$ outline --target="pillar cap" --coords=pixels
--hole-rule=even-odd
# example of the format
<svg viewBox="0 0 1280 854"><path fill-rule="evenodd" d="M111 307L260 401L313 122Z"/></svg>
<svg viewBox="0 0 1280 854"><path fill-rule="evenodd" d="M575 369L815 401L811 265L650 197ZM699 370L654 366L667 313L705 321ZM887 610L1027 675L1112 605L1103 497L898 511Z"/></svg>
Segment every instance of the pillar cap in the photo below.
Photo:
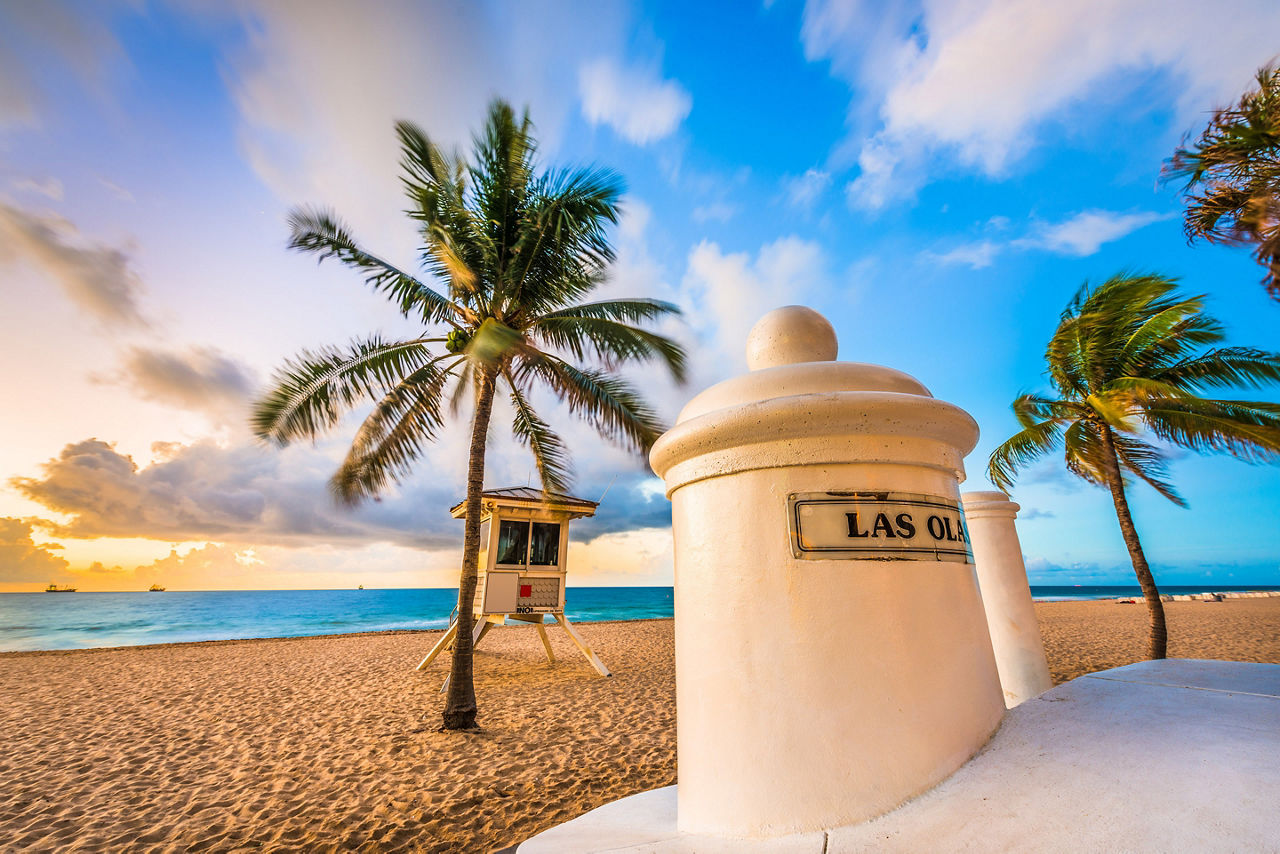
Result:
<svg viewBox="0 0 1280 854"><path fill-rule="evenodd" d="M748 366L752 371L778 366L809 362L830 362L836 359L838 352L838 341L834 328L824 316L810 308L797 305L789 305L768 312L750 330L746 344L746 358Z"/></svg>
<svg viewBox="0 0 1280 854"><path fill-rule="evenodd" d="M961 499L966 516L971 516L978 513L993 514L1004 513L1014 517L1021 508L1017 503L1012 501L1006 493L999 491L975 491L961 494Z"/></svg>
<svg viewBox="0 0 1280 854"><path fill-rule="evenodd" d="M788 306L768 313L753 327L747 344L751 372L720 382L695 396L680 413L673 428L656 441L649 458L655 472L666 479L674 467L697 458L707 458L709 465L693 467L723 474L745 469L844 462L895 462L941 468L963 479L962 457L975 447L978 437L977 423L959 407L933 398L927 388L909 374L879 365L833 361L839 347L832 324L814 310L799 306ZM669 492L691 476L684 467L668 483Z"/></svg>

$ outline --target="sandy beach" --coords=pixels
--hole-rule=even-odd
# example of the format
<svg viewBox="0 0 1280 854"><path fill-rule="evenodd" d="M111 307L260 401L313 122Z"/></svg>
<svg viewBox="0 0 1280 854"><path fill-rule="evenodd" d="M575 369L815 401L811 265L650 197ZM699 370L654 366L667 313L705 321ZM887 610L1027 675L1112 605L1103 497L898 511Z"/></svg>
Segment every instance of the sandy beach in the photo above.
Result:
<svg viewBox="0 0 1280 854"><path fill-rule="evenodd" d="M433 632L222 642L67 652L0 654L0 851L83 851L122 850L483 851L507 845L616 798L675 782L675 719L672 622L584 623L580 629L616 676L600 679L557 629L550 632L559 663L548 667L534 631L516 626L492 630L476 659L482 733L470 735L437 733L443 660L424 674L413 669L438 634ZM1036 605L1055 682L1144 658L1146 615L1143 605L1075 601ZM1168 603L1171 656L1280 663L1280 598Z"/></svg>

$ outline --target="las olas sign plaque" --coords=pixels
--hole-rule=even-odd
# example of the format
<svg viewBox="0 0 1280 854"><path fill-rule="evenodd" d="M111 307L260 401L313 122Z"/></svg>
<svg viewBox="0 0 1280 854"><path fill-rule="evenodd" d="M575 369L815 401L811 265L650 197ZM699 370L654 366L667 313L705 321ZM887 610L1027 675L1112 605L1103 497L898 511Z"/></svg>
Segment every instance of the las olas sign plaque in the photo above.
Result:
<svg viewBox="0 0 1280 854"><path fill-rule="evenodd" d="M910 493L849 491L845 492L795 493L788 496L788 517L793 555L801 559L938 560L974 564L968 533L960 502L942 497Z"/></svg>

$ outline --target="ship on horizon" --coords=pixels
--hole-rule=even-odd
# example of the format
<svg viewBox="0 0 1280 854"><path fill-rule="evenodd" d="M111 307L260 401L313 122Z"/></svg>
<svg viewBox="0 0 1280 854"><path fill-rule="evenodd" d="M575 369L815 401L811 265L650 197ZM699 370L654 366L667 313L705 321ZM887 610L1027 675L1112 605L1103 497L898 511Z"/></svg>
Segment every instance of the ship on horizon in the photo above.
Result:
<svg viewBox="0 0 1280 854"><path fill-rule="evenodd" d="M43 592L49 593L64 592L76 592L76 587L64 586L60 587L54 583L50 583Z"/></svg>

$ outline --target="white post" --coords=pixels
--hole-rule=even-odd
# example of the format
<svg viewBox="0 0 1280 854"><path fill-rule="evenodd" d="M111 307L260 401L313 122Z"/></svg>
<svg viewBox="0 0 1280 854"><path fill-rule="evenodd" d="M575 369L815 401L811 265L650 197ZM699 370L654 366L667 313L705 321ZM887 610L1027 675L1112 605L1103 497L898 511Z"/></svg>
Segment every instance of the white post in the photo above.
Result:
<svg viewBox="0 0 1280 854"><path fill-rule="evenodd" d="M695 397L650 453L653 469L665 480L673 511L677 701L678 827L685 832L764 838L855 823L885 812L943 780L981 748L1002 721L1004 706L981 601L958 509L964 457L977 443L977 424L961 409L932 397L913 377L885 367L835 361L838 346L831 324L811 309L793 306L769 313L752 329L747 346L750 373L721 382Z"/></svg>
<svg viewBox="0 0 1280 854"><path fill-rule="evenodd" d="M1003 491L968 492L962 496L986 618L1006 705L1010 709L1053 688L1030 591L1020 545L1015 526L1016 513L1020 508Z"/></svg>

